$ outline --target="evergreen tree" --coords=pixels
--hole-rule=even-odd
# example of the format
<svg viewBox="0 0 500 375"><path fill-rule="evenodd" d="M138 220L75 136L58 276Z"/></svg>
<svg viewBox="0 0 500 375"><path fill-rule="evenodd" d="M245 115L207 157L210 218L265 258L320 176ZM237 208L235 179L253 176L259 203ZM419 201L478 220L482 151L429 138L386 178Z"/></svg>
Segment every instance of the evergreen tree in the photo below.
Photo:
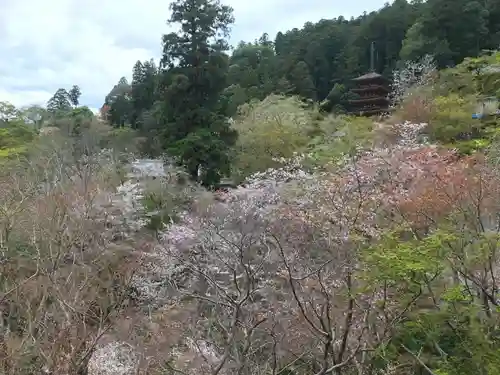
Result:
<svg viewBox="0 0 500 375"><path fill-rule="evenodd" d="M164 147L169 154L175 157L178 163L186 168L193 179L198 179L199 170L202 170L201 182L206 186L212 186L230 172L229 150L236 140L236 132L230 128L227 118L219 112L221 95L226 85L228 58L225 53L229 48L225 39L233 22L232 9L215 0L178 0L170 5L172 13L169 24L181 24L180 32L163 35L163 53L162 64L164 68L162 82L164 137Z"/></svg>
<svg viewBox="0 0 500 375"><path fill-rule="evenodd" d="M316 100L317 99L316 90L314 83L311 76L307 65L304 61L300 61L293 69L290 73L290 81L295 88L295 93L305 98Z"/></svg>
<svg viewBox="0 0 500 375"><path fill-rule="evenodd" d="M72 107L71 104L68 92L64 89L60 87L53 96L47 103L47 109L50 113L54 114L58 114L63 113L70 111Z"/></svg>
<svg viewBox="0 0 500 375"><path fill-rule="evenodd" d="M81 91L78 85L74 85L68 93L68 96L71 103L74 107L77 107L79 104L79 99L81 95Z"/></svg>
<svg viewBox="0 0 500 375"><path fill-rule="evenodd" d="M137 61L133 69L131 92L132 111L131 116L131 123L134 128L142 128L144 124L142 123L143 113L150 110L157 99L158 70L153 59L149 61L141 62L142 61Z"/></svg>
<svg viewBox="0 0 500 375"><path fill-rule="evenodd" d="M122 77L119 81L117 85L115 85L106 97L104 104L108 107L107 116L110 123L116 126L124 126L125 124L130 122L132 112L131 87L125 77Z"/></svg>

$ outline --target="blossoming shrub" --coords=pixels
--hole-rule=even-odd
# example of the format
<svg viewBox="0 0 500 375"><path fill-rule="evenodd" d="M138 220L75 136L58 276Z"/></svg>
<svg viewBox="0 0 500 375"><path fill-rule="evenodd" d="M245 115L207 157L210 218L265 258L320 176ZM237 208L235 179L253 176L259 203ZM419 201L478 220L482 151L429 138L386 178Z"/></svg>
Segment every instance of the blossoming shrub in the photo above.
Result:
<svg viewBox="0 0 500 375"><path fill-rule="evenodd" d="M425 56L418 61L406 61L404 65L393 72L392 89L389 97L391 101L391 108L393 112L393 120L397 123L408 121L415 123L428 123L432 110L432 99L434 95L434 85L437 74L436 64L431 56Z"/></svg>

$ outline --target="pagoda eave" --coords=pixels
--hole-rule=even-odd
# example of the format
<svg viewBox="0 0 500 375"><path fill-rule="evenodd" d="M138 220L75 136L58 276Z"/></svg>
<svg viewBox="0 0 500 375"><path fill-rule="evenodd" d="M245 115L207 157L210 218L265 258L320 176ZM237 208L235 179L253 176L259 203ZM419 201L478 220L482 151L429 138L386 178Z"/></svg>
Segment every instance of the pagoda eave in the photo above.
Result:
<svg viewBox="0 0 500 375"><path fill-rule="evenodd" d="M378 103L384 105L389 103L389 100L385 97L377 97L375 98L371 98L357 99L349 100L349 104L353 105L362 104L367 104L369 103L374 104Z"/></svg>
<svg viewBox="0 0 500 375"><path fill-rule="evenodd" d="M352 88L351 91L355 93L364 93L368 92L377 91L387 93L391 92L390 91L388 88L382 85L371 85L367 87L366 86L358 88Z"/></svg>
<svg viewBox="0 0 500 375"><path fill-rule="evenodd" d="M358 110L353 110L349 113L352 115L363 116L371 116L380 114L385 112L389 112L392 111L388 108L381 108L377 107L377 108L364 109Z"/></svg>

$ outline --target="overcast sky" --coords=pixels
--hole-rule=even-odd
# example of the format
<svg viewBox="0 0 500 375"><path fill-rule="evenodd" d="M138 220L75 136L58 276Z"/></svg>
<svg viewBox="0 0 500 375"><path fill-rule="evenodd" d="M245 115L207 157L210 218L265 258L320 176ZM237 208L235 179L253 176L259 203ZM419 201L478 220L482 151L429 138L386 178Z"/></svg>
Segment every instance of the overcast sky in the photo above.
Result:
<svg viewBox="0 0 500 375"><path fill-rule="evenodd" d="M161 55L161 35L170 31L165 21L169 18L169 1L162 0L0 0L0 101L9 101L17 106L44 104L59 87L69 88L74 84L80 85L82 92L81 104L94 108L100 107L107 93L122 76L130 77L133 64L138 60L157 58ZM232 29L231 45L241 40L252 41L266 31L273 39L277 32L301 27L307 21L315 22L323 18L329 19L342 15L347 18L381 8L387 0L224 0L233 7L236 21Z"/></svg>

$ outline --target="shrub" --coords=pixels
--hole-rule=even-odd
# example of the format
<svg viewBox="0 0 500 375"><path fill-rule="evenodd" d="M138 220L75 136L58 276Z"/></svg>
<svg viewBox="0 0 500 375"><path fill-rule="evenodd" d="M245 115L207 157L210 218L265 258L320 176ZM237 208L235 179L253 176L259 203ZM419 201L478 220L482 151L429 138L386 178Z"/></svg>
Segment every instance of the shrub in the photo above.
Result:
<svg viewBox="0 0 500 375"><path fill-rule="evenodd" d="M153 179L149 179L145 181L142 203L148 222L147 227L156 232L160 231L168 225L177 222L180 216L189 206L193 202L193 197L196 191L196 187L188 182L187 175L173 167L166 166L166 176Z"/></svg>
<svg viewBox="0 0 500 375"><path fill-rule="evenodd" d="M451 95L437 97L434 101L434 107L427 131L431 139L439 141L443 143L453 143L459 141L474 139L478 137L482 126L481 122L476 120L472 119L472 114L474 110L474 105L471 98L463 98L456 94L449 94Z"/></svg>
<svg viewBox="0 0 500 375"><path fill-rule="evenodd" d="M329 116L323 119L318 125L318 133L311 141L308 146L308 153L315 166L320 166L325 164L334 162L344 155L349 153L354 150L371 146L373 142L373 120L365 117L342 116Z"/></svg>
<svg viewBox="0 0 500 375"><path fill-rule="evenodd" d="M395 122L400 123L400 122L409 121L416 123L428 122L432 108L432 98L434 95L434 85L437 75L436 64L432 57L427 55L418 61L407 61L401 68L393 70L393 78L392 89L389 95L391 102L391 107L394 111Z"/></svg>
<svg viewBox="0 0 500 375"><path fill-rule="evenodd" d="M25 155L30 145L36 137L36 134L34 130L28 126L17 121L13 121L11 122L3 123L0 129L0 162L4 163L8 160Z"/></svg>
<svg viewBox="0 0 500 375"><path fill-rule="evenodd" d="M395 112L394 116L397 122L408 121L415 123L429 123L431 119L434 108L433 95L431 87L416 87L404 98Z"/></svg>

